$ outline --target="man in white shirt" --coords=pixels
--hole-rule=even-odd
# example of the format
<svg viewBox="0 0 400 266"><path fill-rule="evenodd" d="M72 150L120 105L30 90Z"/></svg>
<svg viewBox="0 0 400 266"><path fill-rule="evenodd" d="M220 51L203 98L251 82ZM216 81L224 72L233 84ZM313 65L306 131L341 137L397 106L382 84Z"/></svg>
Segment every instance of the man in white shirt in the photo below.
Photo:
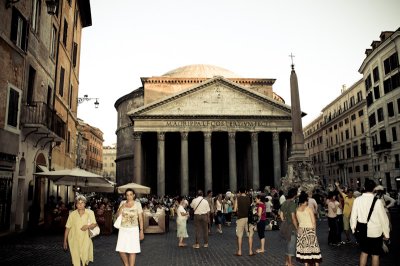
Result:
<svg viewBox="0 0 400 266"><path fill-rule="evenodd" d="M203 198L203 191L199 190L195 199L193 199L190 206L194 209L194 214L195 236L195 243L192 247L196 249L200 248L199 240L200 240L201 235L203 235L204 243L204 247L208 247L208 226L210 214L210 209L209 204L206 199Z"/></svg>
<svg viewBox="0 0 400 266"><path fill-rule="evenodd" d="M281 206L282 206L282 205L286 200L286 198L282 190L279 191L279 196L280 196L279 198L279 202Z"/></svg>
<svg viewBox="0 0 400 266"><path fill-rule="evenodd" d="M376 266L379 265L379 256L382 251L382 243L383 245L382 234L384 239L389 239L389 221L384 206L380 200L376 200L371 216L368 222L367 221L368 215L372 205L374 197L373 191L375 187L375 182L371 180L366 180L365 185L366 192L354 200L350 221L350 226L353 233L355 232L357 221L361 223L367 223L367 237L366 239L360 241L361 254L360 257L360 266L365 266L367 263L368 255L372 255L372 266Z"/></svg>

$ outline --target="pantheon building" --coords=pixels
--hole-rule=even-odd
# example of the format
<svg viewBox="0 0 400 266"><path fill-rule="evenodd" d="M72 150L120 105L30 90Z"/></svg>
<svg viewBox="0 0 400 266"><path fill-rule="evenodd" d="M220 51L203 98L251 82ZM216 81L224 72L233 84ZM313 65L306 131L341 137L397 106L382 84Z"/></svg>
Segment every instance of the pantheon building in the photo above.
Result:
<svg viewBox="0 0 400 266"><path fill-rule="evenodd" d="M291 110L281 97L273 92L273 85L276 79L243 78L228 70L210 65L191 65L175 69L161 76L141 77L142 86L117 100L115 106L118 113L116 174L118 186L132 181L151 187L152 194L165 195L192 195L198 189L207 190L211 189L215 192L237 191L240 186L250 189L263 189L266 185L273 186L279 185L281 177L286 174L286 162L288 157L291 138Z"/></svg>

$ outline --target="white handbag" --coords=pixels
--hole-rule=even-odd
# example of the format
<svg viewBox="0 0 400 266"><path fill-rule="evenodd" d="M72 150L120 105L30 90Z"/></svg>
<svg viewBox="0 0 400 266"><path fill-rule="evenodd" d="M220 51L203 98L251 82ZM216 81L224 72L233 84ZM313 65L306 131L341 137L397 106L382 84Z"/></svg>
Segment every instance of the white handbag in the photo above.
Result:
<svg viewBox="0 0 400 266"><path fill-rule="evenodd" d="M92 238L100 234L100 229L98 225L95 225L97 226L92 229L87 230L89 231L89 237ZM89 219L88 224L89 225L91 224Z"/></svg>
<svg viewBox="0 0 400 266"><path fill-rule="evenodd" d="M122 215L119 215L115 221L114 223L114 227L117 229L120 229L121 225L122 217Z"/></svg>

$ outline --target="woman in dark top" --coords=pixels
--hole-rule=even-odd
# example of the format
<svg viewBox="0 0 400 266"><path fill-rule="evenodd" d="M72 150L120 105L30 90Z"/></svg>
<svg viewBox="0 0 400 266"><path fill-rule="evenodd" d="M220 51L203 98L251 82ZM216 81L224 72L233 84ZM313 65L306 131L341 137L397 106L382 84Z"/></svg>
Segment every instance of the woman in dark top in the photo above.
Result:
<svg viewBox="0 0 400 266"><path fill-rule="evenodd" d="M258 253L264 253L265 251L265 231L266 211L266 207L264 202L265 198L261 195L257 195L255 200L257 208L257 213L259 217L259 221L257 224L257 229L258 235L260 239L260 244L261 242L260 248L255 251Z"/></svg>

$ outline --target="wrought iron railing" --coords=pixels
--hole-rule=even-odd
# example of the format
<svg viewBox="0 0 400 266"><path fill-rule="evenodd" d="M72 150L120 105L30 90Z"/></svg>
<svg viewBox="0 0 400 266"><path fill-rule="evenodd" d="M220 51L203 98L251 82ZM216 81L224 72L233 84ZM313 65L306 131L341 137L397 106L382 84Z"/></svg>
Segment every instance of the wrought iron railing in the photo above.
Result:
<svg viewBox="0 0 400 266"><path fill-rule="evenodd" d="M58 136L65 139L66 131L66 124L56 113L56 111L51 109L46 103L42 102L32 102L32 103L24 105L22 109L21 122L21 126L32 125L41 125L46 127L53 132Z"/></svg>

